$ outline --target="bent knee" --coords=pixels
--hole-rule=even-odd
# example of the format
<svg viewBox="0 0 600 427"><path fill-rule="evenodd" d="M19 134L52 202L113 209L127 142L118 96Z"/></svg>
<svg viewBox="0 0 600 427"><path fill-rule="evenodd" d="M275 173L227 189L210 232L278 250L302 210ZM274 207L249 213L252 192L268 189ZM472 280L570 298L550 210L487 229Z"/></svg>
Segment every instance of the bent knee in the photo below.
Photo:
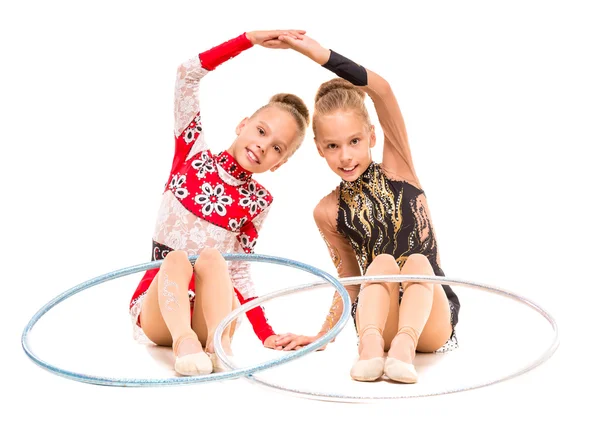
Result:
<svg viewBox="0 0 600 427"><path fill-rule="evenodd" d="M411 254L407 259L404 264L402 268L402 274L415 274L434 275L433 269L429 260L425 255L419 254Z"/></svg>
<svg viewBox="0 0 600 427"><path fill-rule="evenodd" d="M412 254L407 259L401 270L401 274L406 275L419 275L434 276L433 268L427 257L421 254ZM426 288L432 292L434 288L434 284L430 282L410 282L402 282L402 287L405 291L409 287L416 284Z"/></svg>
<svg viewBox="0 0 600 427"><path fill-rule="evenodd" d="M388 254L382 254L375 257L375 258L370 265L367 270L367 275L390 275L399 274L399 268L395 258Z"/></svg>
<svg viewBox="0 0 600 427"><path fill-rule="evenodd" d="M163 267L167 268L172 268L180 270L188 269L191 273L191 264L189 260L186 252L182 250L175 250L177 251L172 251L168 253L163 262Z"/></svg>
<svg viewBox="0 0 600 427"><path fill-rule="evenodd" d="M217 249L211 248L206 248L201 251L198 257L194 267L195 271L196 270L204 268L213 268L218 265L226 265L225 259L222 255Z"/></svg>

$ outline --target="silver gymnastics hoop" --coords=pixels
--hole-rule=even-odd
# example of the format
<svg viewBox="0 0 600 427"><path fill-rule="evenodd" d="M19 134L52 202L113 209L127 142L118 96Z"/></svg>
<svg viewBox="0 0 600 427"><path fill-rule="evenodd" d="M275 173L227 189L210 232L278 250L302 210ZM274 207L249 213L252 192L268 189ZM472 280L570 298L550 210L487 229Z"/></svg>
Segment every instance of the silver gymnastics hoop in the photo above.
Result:
<svg viewBox="0 0 600 427"><path fill-rule="evenodd" d="M506 297L524 304L544 317L552 327L554 334L552 341L543 354L524 367L497 379L482 382L471 386L452 388L436 392L409 395L375 396L348 395L342 394L310 391L294 388L289 388L274 384L254 376L247 376L246 379L255 383L293 396L319 400L348 403L362 402L360 403L378 402L406 398L428 397L468 391L496 384L522 375L547 361L555 352L559 345L559 337L557 323L549 313L531 300L506 290L474 282L439 276L405 275L379 275L375 276L358 276L339 279L342 285L354 285L375 282L391 282L414 281L449 284L474 288ZM214 335L215 351L220 360L231 370L237 367L230 361L221 344L221 338L225 327L244 312L248 310L250 306L243 306L236 309L221 322L217 328ZM295 288L301 290L324 285L326 282L314 282Z"/></svg>
<svg viewBox="0 0 600 427"><path fill-rule="evenodd" d="M78 373L59 368L42 360L29 347L28 334L41 317L56 305L70 297L84 290L110 280L160 266L164 260L150 262L114 271L84 282L62 293L46 304L33 316L24 329L21 341L22 347L28 357L36 364L52 373L65 378L86 383L108 386L139 387L167 386L208 382L239 378L256 372L283 364L303 356L317 349L333 340L346 324L350 316L351 302L348 294L345 289L336 278L321 270L304 263L284 258L265 255L251 254L229 254L223 253L223 257L230 261L256 261L293 267L308 272L326 280L318 285L330 283L342 295L343 309L342 316L335 326L325 335L310 345L295 353L289 353L279 359L254 365L246 368L198 376L176 377L161 379L140 379L116 378L90 375ZM296 288L279 290L257 298L241 306L244 307L251 302L252 308L265 301L294 292ZM191 263L197 259L197 255L188 257Z"/></svg>

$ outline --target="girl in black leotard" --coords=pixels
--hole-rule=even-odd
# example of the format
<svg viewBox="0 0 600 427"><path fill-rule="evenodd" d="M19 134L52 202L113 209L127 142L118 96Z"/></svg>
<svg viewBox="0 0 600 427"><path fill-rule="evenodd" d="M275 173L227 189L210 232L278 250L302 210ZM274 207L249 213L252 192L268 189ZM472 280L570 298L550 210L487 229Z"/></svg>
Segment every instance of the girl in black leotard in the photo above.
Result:
<svg viewBox="0 0 600 427"><path fill-rule="evenodd" d="M414 169L402 115L391 87L381 76L328 49L326 49L305 35L299 38L279 37L293 48L341 77L322 84L316 96L313 128L318 152L327 162L332 171L342 178L341 184L319 202L314 211L315 221L327 245L340 277L367 275L444 275L440 265L438 249L425 195ZM359 357L350 374L357 381L374 381L385 373L389 379L412 384L418 380L413 361L416 351L428 352L445 351L456 346L455 330L460 306L457 296L449 286L429 283L404 282L399 283L372 283L346 286L353 302L353 314L359 339ZM276 344L296 348L311 342L328 331L340 318L342 309L340 296L336 293L329 315L320 333L312 337L283 336ZM381 163L372 162L370 149L375 145L375 133L364 103L365 91L373 101L384 135L383 159Z"/></svg>

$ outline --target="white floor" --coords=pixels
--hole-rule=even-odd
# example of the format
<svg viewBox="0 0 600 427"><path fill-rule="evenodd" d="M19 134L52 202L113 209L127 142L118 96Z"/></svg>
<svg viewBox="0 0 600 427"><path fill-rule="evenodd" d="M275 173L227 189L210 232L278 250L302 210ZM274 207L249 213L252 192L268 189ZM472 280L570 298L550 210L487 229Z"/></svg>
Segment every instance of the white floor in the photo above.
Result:
<svg viewBox="0 0 600 427"><path fill-rule="evenodd" d="M551 326L543 317L525 306L508 299L470 290L458 291L465 309L461 312L458 333L461 348L444 354L420 354L415 363L422 377L418 385L400 386L393 383L364 384L352 381L348 374L356 354L356 340L351 318L338 338L325 351L314 353L276 368L257 374L258 378L299 389L352 395L391 396L426 394L472 386L514 373L537 359L552 344L553 334ZM111 289L95 289L75 296L50 311L34 328L30 336L31 348L42 359L64 369L101 376L125 378L166 378L174 375L171 349L159 348L147 341L135 342L124 323L129 319L116 312L115 302L118 283L125 283L126 279L117 279ZM287 326L293 331L307 330L300 305L310 304L316 298L326 301L327 290L317 290L265 304L265 309L273 323L280 328ZM238 366L248 366L278 357L282 353L262 348L244 316L244 322L236 334L234 349ZM103 318L104 322L90 322L85 319ZM101 297L105 303L97 304Z"/></svg>
<svg viewBox="0 0 600 427"><path fill-rule="evenodd" d="M244 379L171 387L126 389L82 384L52 375L22 357L18 359L20 386L13 390L35 406L28 416L44 420L48 411L58 418L60 409L67 412L60 417L68 423L82 417L99 425L110 420L112 411L119 412L118 425L144 420L172 420L178 408L197 412L198 422L216 422L225 414L231 421L262 420L269 425L281 422L274 419L289 417L297 422L312 416L327 422L342 421L366 422L374 417L399 416L403 419L448 422L448 417L460 417L468 424L490 417L486 423L494 425L515 419L516 414L530 420L551 421L567 416L564 406L570 381L563 375L565 350L562 346L548 362L523 376L482 389L444 396L373 403L367 406L326 403L277 393ZM429 394L469 387L513 373L537 359L552 342L553 332L548 322L535 311L511 299L476 290L455 286L463 305L458 330L460 348L445 354L420 354L415 362L421 378L416 385L400 385L383 380L375 383L361 383L350 380L348 372L356 354L356 342L352 323L348 323L335 342L322 351L257 374L257 378L279 385L306 391L373 397ZM132 340L126 312L116 301L126 299L137 275L113 280L78 294L49 311L33 329L29 341L32 351L45 361L74 372L117 378L173 378L175 374L172 368L173 358L170 349ZM327 302L330 291L324 288L286 297L264 304L271 322L281 330L308 333L306 314L302 307ZM235 364L246 366L275 358L282 353L262 348L245 319L234 339ZM23 387L27 382L36 386Z"/></svg>

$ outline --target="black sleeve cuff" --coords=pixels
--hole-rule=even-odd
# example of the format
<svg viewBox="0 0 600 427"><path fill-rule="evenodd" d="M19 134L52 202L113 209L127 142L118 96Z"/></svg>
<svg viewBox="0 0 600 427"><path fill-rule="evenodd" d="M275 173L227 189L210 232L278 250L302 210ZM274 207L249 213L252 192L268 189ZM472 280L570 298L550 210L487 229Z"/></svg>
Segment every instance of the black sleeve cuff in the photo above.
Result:
<svg viewBox="0 0 600 427"><path fill-rule="evenodd" d="M333 72L340 77L345 79L357 86L367 86L367 71L363 66L359 65L345 57L331 50L330 59L322 66L325 68Z"/></svg>

